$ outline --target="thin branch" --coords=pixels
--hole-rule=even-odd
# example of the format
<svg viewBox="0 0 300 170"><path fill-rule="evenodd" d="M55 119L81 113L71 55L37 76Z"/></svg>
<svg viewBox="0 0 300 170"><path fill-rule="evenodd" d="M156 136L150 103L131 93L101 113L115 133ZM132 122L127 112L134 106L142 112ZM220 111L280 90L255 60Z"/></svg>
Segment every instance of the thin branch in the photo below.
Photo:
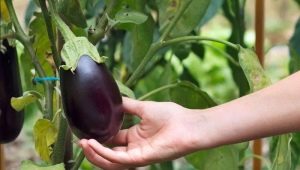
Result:
<svg viewBox="0 0 300 170"><path fill-rule="evenodd" d="M82 150L77 158L76 157L75 163L71 170L78 170L79 169L81 164L85 157L84 153L83 152Z"/></svg>
<svg viewBox="0 0 300 170"><path fill-rule="evenodd" d="M93 43L94 44L96 44L99 40L103 38L106 32L106 28L108 20L106 15L110 16L112 12L118 1L119 0L109 0L108 3L107 7L104 12L100 19L99 20L97 24L94 32L92 33L89 32L89 36L88 37L89 41Z"/></svg>
<svg viewBox="0 0 300 170"><path fill-rule="evenodd" d="M50 41L51 45L51 47L54 63L55 61L56 68L59 68L61 61L58 51L56 46L54 33L52 25L51 16L50 18L49 12L46 5L46 0L39 0L40 5L46 25L48 37Z"/></svg>
<svg viewBox="0 0 300 170"><path fill-rule="evenodd" d="M12 38L16 38L17 36L15 32L10 32L12 33L8 33L0 36L0 40L2 40Z"/></svg>

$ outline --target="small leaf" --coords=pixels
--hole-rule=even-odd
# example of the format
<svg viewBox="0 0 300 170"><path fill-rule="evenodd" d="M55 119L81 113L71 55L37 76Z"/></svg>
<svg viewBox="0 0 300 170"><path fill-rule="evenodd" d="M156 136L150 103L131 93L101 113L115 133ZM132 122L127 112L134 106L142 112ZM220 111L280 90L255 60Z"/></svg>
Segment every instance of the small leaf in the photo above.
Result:
<svg viewBox="0 0 300 170"><path fill-rule="evenodd" d="M65 170L64 165L63 163L58 164L49 166L41 166L37 165L30 161L24 161L21 163L20 170Z"/></svg>
<svg viewBox="0 0 300 170"><path fill-rule="evenodd" d="M134 99L136 98L134 92L128 87L121 82L117 80L116 81L116 82L121 93L122 94Z"/></svg>
<svg viewBox="0 0 300 170"><path fill-rule="evenodd" d="M50 156L52 152L52 146L55 142L57 138L57 130L54 125L50 120L46 119L38 119L34 126L33 133L33 134L35 142L35 149L38 153L42 160L49 162L50 160Z"/></svg>
<svg viewBox="0 0 300 170"><path fill-rule="evenodd" d="M129 23L140 24L145 23L148 18L148 16L142 13L137 11L131 10L125 9L127 10L120 10L120 11L116 13L115 17L115 21L119 23Z"/></svg>
<svg viewBox="0 0 300 170"><path fill-rule="evenodd" d="M12 108L14 108L17 112L18 110L18 112L22 110L28 105L34 102L39 98L42 96L37 92L33 91L26 91L28 92L24 92L23 96L19 97L15 98L17 97L12 97L11 100L11 104Z"/></svg>

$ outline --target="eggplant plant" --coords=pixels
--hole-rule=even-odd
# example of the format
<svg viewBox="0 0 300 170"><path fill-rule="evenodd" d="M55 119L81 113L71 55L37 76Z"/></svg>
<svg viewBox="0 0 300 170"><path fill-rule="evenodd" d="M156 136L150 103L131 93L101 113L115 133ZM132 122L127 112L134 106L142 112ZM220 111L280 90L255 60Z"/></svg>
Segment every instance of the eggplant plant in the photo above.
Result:
<svg viewBox="0 0 300 170"><path fill-rule="evenodd" d="M111 0L30 0L25 14L25 25L17 18L15 4L10 0L1 0L0 33L0 143L13 142L20 132L25 114L25 122L32 118L38 119L30 127L36 152L40 159L40 162L23 161L19 169L73 169L93 169L92 165L84 159L84 154L76 144L78 139L95 139L102 144L115 136L120 129L133 126L140 121L136 116L129 116L122 112L122 95L140 100L171 101L191 109L206 109L261 89L271 84L253 49L247 47L244 38L246 29L245 22L245 8L246 0ZM196 152L183 157L187 161L179 168L207 170L229 169L233 170L244 169L245 161L251 158L261 158L265 169L296 169L300 159L300 134L294 133L270 138L270 158L259 155L253 155L248 142ZM202 35L201 30L221 9L232 27L229 40ZM197 70L206 68L198 68L197 62L205 63L212 50L223 63L222 67L215 68L205 76L215 84L222 84L220 100L216 88L204 89L204 77L198 76ZM291 73L300 69L299 34L299 20L289 44L291 56L290 65ZM167 161L162 163L149 165L152 170L165 170L176 169L174 161ZM227 71L234 80L231 85L226 84Z"/></svg>

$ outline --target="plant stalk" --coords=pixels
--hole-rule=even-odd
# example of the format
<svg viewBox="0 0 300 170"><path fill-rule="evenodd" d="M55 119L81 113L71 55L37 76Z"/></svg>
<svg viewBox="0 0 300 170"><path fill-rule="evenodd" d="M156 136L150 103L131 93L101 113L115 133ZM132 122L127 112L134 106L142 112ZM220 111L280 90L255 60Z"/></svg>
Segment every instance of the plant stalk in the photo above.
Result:
<svg viewBox="0 0 300 170"><path fill-rule="evenodd" d="M75 163L71 170L78 170L79 169L81 164L85 157L84 153L83 152L82 150L76 159L75 162Z"/></svg>
<svg viewBox="0 0 300 170"><path fill-rule="evenodd" d="M13 33L8 33L0 36L0 40L2 40L10 38L16 38L16 33L12 32Z"/></svg>
<svg viewBox="0 0 300 170"><path fill-rule="evenodd" d="M61 61L56 45L55 40L54 32L53 30L51 18L48 10L46 4L46 0L39 0L40 5L46 25L48 37L50 41L51 45L52 55L53 53L53 59L57 69L58 68L59 68Z"/></svg>
<svg viewBox="0 0 300 170"><path fill-rule="evenodd" d="M66 133L67 135L68 125L66 120L61 114L60 116L59 129L57 139L53 149L52 162L54 164L62 163L64 161L65 149Z"/></svg>
<svg viewBox="0 0 300 170"><path fill-rule="evenodd" d="M175 87L179 84L177 83L173 83L175 84L170 84L162 86L149 92L142 96L137 99L140 100L144 100L155 94L165 90L168 89L170 89Z"/></svg>

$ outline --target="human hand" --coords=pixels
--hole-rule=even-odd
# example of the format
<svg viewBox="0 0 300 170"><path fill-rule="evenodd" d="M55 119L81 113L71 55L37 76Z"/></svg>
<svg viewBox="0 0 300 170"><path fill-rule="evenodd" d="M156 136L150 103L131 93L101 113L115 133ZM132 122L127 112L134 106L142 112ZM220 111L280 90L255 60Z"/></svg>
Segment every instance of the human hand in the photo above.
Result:
<svg viewBox="0 0 300 170"><path fill-rule="evenodd" d="M199 114L201 113L180 106L174 103L168 102L161 102L139 101L123 97L123 105L124 111L137 116L141 118L141 122L128 129L120 130L119 133L108 143L116 146L110 149L92 139L88 140L84 139L80 140L80 145L83 149L87 159L97 166L106 169L123 169L133 167L142 166L157 162L174 159L201 148L205 147L208 138L206 136L207 131L203 129L205 118Z"/></svg>

